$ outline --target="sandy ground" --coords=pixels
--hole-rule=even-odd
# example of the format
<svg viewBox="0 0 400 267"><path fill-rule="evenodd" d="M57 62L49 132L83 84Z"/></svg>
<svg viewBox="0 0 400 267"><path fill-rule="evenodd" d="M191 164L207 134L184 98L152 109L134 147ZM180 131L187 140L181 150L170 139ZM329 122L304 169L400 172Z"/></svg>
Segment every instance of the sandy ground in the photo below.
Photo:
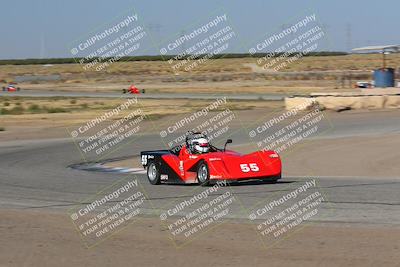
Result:
<svg viewBox="0 0 400 267"><path fill-rule="evenodd" d="M362 137L342 138L339 140L321 140L309 142L286 157L291 161L297 163L289 166L289 170L286 170L289 175L295 175L301 173L311 172L319 176L323 176L329 169L329 175L336 176L358 176L367 177L380 176L395 177L399 175L399 167L396 162L400 156L399 151L393 151L393 147L400 148L400 141L398 133L382 137ZM316 149L321 147L325 149Z"/></svg>
<svg viewBox="0 0 400 267"><path fill-rule="evenodd" d="M166 231L160 225L158 219L144 218L132 224L106 241L90 249L85 248L70 220L65 214L7 210L1 210L0 235L5 242L0 242L0 266L126 266L130 261L132 266L200 266L359 266L399 266L400 254L399 248L400 228L368 227L354 227L331 225L310 225L290 237L269 248L264 247L259 241L253 225L228 223L205 235L185 246L178 248L168 239Z"/></svg>

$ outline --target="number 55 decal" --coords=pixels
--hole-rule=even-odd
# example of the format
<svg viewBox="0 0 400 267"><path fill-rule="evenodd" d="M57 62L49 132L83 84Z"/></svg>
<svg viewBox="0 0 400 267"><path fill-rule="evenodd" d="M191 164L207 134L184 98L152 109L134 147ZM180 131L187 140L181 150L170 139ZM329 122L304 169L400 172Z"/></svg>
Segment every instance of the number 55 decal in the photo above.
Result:
<svg viewBox="0 0 400 267"><path fill-rule="evenodd" d="M240 169L241 167L242 172L251 172L249 171L258 172L259 170L259 168L257 164L255 163L251 163L247 164L240 164Z"/></svg>
<svg viewBox="0 0 400 267"><path fill-rule="evenodd" d="M147 155L142 155L141 160L142 165L147 165Z"/></svg>

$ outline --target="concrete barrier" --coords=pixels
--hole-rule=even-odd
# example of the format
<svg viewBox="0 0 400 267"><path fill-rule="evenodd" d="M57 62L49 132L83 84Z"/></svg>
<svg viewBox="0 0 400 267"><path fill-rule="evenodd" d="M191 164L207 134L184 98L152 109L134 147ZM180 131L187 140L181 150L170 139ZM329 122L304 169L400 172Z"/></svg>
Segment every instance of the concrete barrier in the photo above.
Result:
<svg viewBox="0 0 400 267"><path fill-rule="evenodd" d="M298 109L301 107L300 110L306 110L310 108L314 105L318 105L321 109L335 110L337 111L347 109L387 109L400 108L400 95L367 95L365 96L322 96L306 97L308 96L300 97L289 97L285 98L285 105L287 110Z"/></svg>

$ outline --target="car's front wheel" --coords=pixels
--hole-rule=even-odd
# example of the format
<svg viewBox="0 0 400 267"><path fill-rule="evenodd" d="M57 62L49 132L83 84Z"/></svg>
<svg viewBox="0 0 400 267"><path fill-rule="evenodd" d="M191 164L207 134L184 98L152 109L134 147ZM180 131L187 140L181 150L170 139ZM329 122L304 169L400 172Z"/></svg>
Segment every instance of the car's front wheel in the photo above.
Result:
<svg viewBox="0 0 400 267"><path fill-rule="evenodd" d="M199 165L197 171L197 177L199 184L203 186L207 186L209 183L209 176L210 178L209 169L207 163L203 162L200 164Z"/></svg>
<svg viewBox="0 0 400 267"><path fill-rule="evenodd" d="M147 175L149 182L153 185L155 185L160 184L161 180L161 175L159 169L157 165L153 160L152 163L151 161L147 167Z"/></svg>
<svg viewBox="0 0 400 267"><path fill-rule="evenodd" d="M269 182L272 183L277 183L280 178L281 180L282 175L281 177L281 174L278 175L269 179Z"/></svg>

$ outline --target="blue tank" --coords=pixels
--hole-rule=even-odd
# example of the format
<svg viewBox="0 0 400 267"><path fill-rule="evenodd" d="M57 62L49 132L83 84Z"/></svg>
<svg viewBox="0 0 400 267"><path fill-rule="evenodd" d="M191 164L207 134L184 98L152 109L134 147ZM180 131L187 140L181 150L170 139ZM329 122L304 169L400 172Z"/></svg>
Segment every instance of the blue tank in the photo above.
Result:
<svg viewBox="0 0 400 267"><path fill-rule="evenodd" d="M393 68L386 68L384 69L378 69L374 71L374 75L375 87L385 88L388 87L394 87L395 83L395 77L394 73L395 73Z"/></svg>

